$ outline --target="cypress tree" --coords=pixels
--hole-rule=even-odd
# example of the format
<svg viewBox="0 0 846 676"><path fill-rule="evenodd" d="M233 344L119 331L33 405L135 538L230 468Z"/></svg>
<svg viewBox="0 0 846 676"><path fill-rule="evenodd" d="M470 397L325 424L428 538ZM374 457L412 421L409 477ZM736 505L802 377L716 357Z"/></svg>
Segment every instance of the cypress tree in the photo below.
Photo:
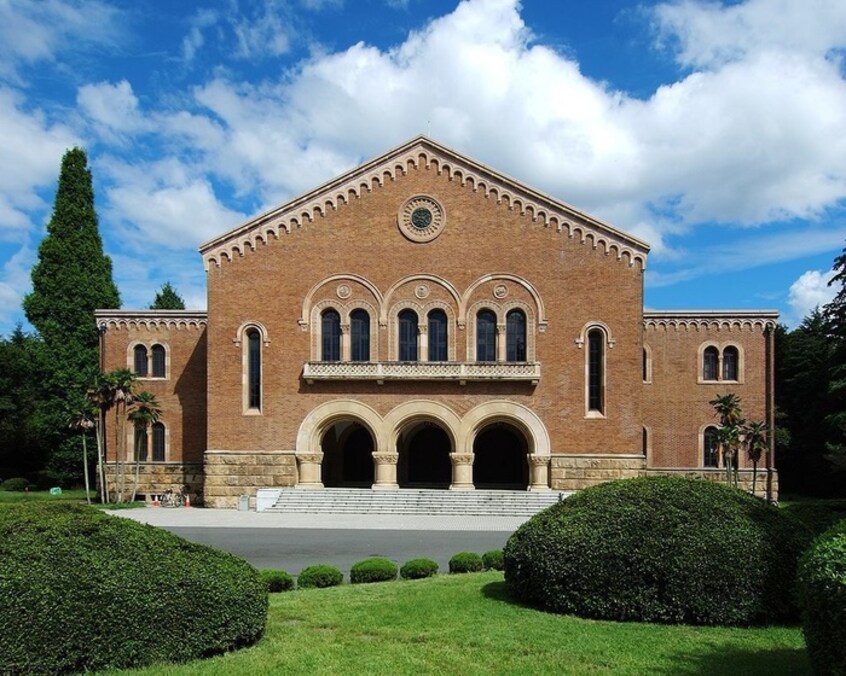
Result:
<svg viewBox="0 0 846 676"><path fill-rule="evenodd" d="M154 301L149 307L153 310L185 310L184 300L175 290L169 282L165 282L160 291L157 292Z"/></svg>
<svg viewBox="0 0 846 676"><path fill-rule="evenodd" d="M58 478L68 479L66 468L80 467L81 447L77 458L76 439L68 436L67 422L73 411L82 407L86 389L98 368L98 335L93 310L100 308L117 308L120 304L119 292L113 281L111 260L104 254L94 204L94 193L85 150L78 148L67 150L63 158L52 216L38 251L38 261L31 271L33 291L24 298L23 307L27 317L42 339L42 361L47 374L44 382L45 392L39 424L45 436L51 440L51 462Z"/></svg>

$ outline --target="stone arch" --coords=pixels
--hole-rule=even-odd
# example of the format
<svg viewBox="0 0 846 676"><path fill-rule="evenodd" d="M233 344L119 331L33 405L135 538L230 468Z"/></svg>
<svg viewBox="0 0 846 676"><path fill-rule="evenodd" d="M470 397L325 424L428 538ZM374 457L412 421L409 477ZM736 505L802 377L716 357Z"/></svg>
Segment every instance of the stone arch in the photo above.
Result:
<svg viewBox="0 0 846 676"><path fill-rule="evenodd" d="M456 288L446 279L437 275L421 273L422 274L414 274L403 277L394 283L386 292L382 301L380 317L379 318L380 324L385 325L388 323L388 314L391 309L390 302L393 295L398 289L407 284L414 281L427 281L445 289L454 300L456 309L461 307L461 298Z"/></svg>
<svg viewBox="0 0 846 676"><path fill-rule="evenodd" d="M317 292L324 286L333 282L340 281L353 281L365 287L372 295L376 302L381 314L381 310L383 303L383 297L376 285L366 278L357 274L349 273L341 273L326 277L315 284L306 295L303 301L300 319L297 321L304 331L309 325L312 305Z"/></svg>
<svg viewBox="0 0 846 676"><path fill-rule="evenodd" d="M526 436L529 455L550 457L550 440L548 432L542 420L530 409L514 402L502 400L495 400L478 405L470 410L462 419L459 437L462 453L473 454L473 445L477 432L486 425L493 422L503 422L511 424L521 430Z"/></svg>
<svg viewBox="0 0 846 676"><path fill-rule="evenodd" d="M411 400L403 403L392 409L384 418L383 425L386 443L386 448L395 448L398 437L403 427L411 422L419 420L430 420L441 424L452 439L454 452L459 448L461 428L461 419L451 408L438 402L430 400Z"/></svg>
<svg viewBox="0 0 846 676"><path fill-rule="evenodd" d="M459 323L465 323L468 319L468 304L471 300L476 290L482 285L486 283L498 280L503 280L512 282L524 288L530 295L534 301L535 305L535 313L537 317L538 327L540 331L544 331L548 323L544 305L539 293L532 283L524 278L510 273L490 273L479 278L468 287L462 296L459 307Z"/></svg>
<svg viewBox="0 0 846 676"><path fill-rule="evenodd" d="M377 452L385 448L382 419L374 409L367 405L355 400L342 399L323 403L311 410L301 423L297 436L295 451L297 457L321 453L321 437L326 428L338 421L346 419L360 423L369 431L373 438Z"/></svg>

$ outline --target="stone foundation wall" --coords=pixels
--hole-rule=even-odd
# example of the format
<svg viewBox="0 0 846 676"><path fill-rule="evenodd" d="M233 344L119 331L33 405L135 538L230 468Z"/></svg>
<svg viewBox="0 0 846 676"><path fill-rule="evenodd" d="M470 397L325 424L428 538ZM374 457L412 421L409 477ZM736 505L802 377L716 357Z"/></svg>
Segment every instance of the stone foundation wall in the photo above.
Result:
<svg viewBox="0 0 846 676"><path fill-rule="evenodd" d="M235 508L241 495L250 495L250 505L254 507L257 488L273 488L290 487L296 485L298 480L296 458L293 451L205 451L205 476L204 497L206 506L218 508Z"/></svg>
<svg viewBox="0 0 846 676"><path fill-rule="evenodd" d="M650 476L678 476L711 480L726 483L726 473L724 469L690 469L680 468L676 469L670 468L649 468L645 473ZM742 490L752 493L753 473L752 469L741 469L738 474L738 487ZM758 497L766 498L767 469L758 468L755 484L755 493ZM773 500L778 501L778 473L773 469Z"/></svg>
<svg viewBox="0 0 846 676"><path fill-rule="evenodd" d="M569 455L559 454L551 456L550 473L550 482L552 490L567 491L579 490L611 480L642 476L646 468L646 460L644 456L638 455L623 455L601 454L593 455L573 454Z"/></svg>
<svg viewBox="0 0 846 676"><path fill-rule="evenodd" d="M202 504L204 482L203 471L203 464L198 462L185 463L175 462L147 462L140 465L137 495L146 498L147 502L152 501L154 495L160 495L169 489L175 491L187 486L192 503ZM125 487L127 493L130 497L135 480L135 466L132 461L126 464ZM113 493L115 489L115 468L111 462L106 468L106 480L109 491Z"/></svg>

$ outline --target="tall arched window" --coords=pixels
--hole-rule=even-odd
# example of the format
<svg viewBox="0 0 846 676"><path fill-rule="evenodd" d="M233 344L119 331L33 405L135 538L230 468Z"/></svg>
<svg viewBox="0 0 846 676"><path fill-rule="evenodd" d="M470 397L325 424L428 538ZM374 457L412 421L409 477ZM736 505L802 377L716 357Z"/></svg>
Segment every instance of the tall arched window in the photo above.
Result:
<svg viewBox="0 0 846 676"><path fill-rule="evenodd" d="M341 357L341 342L340 315L335 309L327 309L322 314L322 324L321 328L322 336L322 361L330 362L335 361L340 361Z"/></svg>
<svg viewBox="0 0 846 676"><path fill-rule="evenodd" d="M588 408L589 412L604 413L604 349L605 335L601 329L591 329L588 334Z"/></svg>
<svg viewBox="0 0 846 676"><path fill-rule="evenodd" d="M136 345L134 349L134 370L137 377L147 377L148 373L148 352L146 346L142 345Z"/></svg>
<svg viewBox="0 0 846 676"><path fill-rule="evenodd" d="M428 316L428 357L429 361L448 361L448 322L446 313L442 310L436 309L430 312Z"/></svg>
<svg viewBox="0 0 846 676"><path fill-rule="evenodd" d="M477 314L476 323L476 361L496 361L496 315L491 310L482 310Z"/></svg>
<svg viewBox="0 0 846 676"><path fill-rule="evenodd" d="M525 313L518 309L509 311L506 317L506 360L509 362L522 362L526 361L526 319Z"/></svg>
<svg viewBox="0 0 846 676"><path fill-rule="evenodd" d="M358 362L365 362L370 361L370 317L368 311L361 309L356 309L350 315L351 351L350 360Z"/></svg>
<svg viewBox="0 0 846 676"><path fill-rule="evenodd" d="M147 460L148 454L148 448L147 429L145 424L141 422L136 422L134 432L135 459L143 462Z"/></svg>
<svg viewBox="0 0 846 676"><path fill-rule="evenodd" d="M416 313L412 310L406 309L399 313L398 319L399 323L398 329L399 331L399 361L418 361L418 318Z"/></svg>
<svg viewBox="0 0 846 676"><path fill-rule="evenodd" d="M703 369L702 373L703 380L712 381L716 381L718 378L718 369L719 353L717 348L713 346L708 346L703 352Z"/></svg>
<svg viewBox="0 0 846 676"><path fill-rule="evenodd" d="M247 368L248 372L247 393L247 406L251 409L261 409L261 337L259 331L254 328L247 329Z"/></svg>
<svg viewBox="0 0 846 676"><path fill-rule="evenodd" d="M152 460L155 462L164 462L166 458L166 454L165 441L166 443L165 427L161 422L157 422L152 425Z"/></svg>
<svg viewBox="0 0 846 676"><path fill-rule="evenodd" d="M166 377L166 351L163 345L155 344L152 348L152 376L156 378L162 378Z"/></svg>
<svg viewBox="0 0 846 676"><path fill-rule="evenodd" d="M703 467L713 467L715 468L719 466L718 436L718 432L717 428L713 426L705 427L703 434Z"/></svg>
<svg viewBox="0 0 846 676"><path fill-rule="evenodd" d="M723 371L722 378L726 381L738 381L738 371L739 353L737 348L733 346L727 346L723 352Z"/></svg>

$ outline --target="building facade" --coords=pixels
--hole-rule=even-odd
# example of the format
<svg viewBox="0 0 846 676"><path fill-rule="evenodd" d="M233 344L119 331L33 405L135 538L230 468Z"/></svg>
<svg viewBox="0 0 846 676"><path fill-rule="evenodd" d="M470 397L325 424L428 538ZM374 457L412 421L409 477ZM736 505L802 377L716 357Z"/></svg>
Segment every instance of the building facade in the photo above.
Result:
<svg viewBox="0 0 846 676"><path fill-rule="evenodd" d="M716 477L723 474L714 434L716 419L709 402L716 394L739 394L748 419L772 420L772 341L777 315L772 312L643 312L643 277L649 245L612 226L421 136L201 246L208 282L208 312L154 311L99 311L103 369L130 367L163 404L162 420L126 445L143 449L142 494L186 483L212 506L232 506L240 495L271 487L355 486L391 490L403 488L573 490L606 480L655 472ZM751 470L742 459L742 481L751 483Z"/></svg>

